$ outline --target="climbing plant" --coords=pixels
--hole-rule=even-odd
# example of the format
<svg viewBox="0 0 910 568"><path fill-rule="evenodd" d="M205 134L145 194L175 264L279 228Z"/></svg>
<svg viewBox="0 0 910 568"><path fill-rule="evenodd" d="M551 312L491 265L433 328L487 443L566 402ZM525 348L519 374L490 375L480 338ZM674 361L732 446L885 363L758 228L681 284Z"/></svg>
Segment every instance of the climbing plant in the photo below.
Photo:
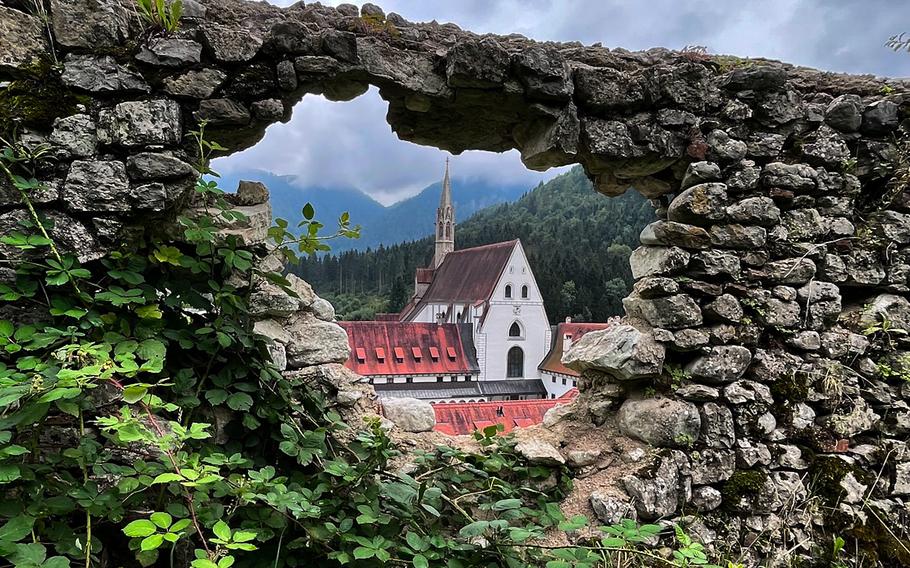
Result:
<svg viewBox="0 0 910 568"><path fill-rule="evenodd" d="M679 531L676 555L664 558L643 547L662 527L626 522L618 526L588 529L585 517L565 519L557 503L572 487L566 466L530 464L494 426L474 434L479 450L470 452L445 446L411 456L408 467L392 466L403 458L376 417L346 425L315 386L274 369L263 339L252 332L248 292L261 279L292 290L283 275L257 269L257 250L217 228L243 219L230 205L215 181L205 181L210 154L223 148L205 139L204 124L192 135L199 158L195 213L178 217L179 238L151 234L90 264L55 244L53 222L33 206L30 194L43 188L35 177L48 148L8 141L0 154L0 171L20 196L26 212L18 228L0 239L6 250L0 294L0 554L6 564L22 568L115 565L191 566L195 568L326 566L505 566L588 567L609 565L615 554L632 555L650 564L709 565L703 549ZM357 235L345 214L335 233L325 236L311 206L306 206L299 233L279 219L268 235L279 252L289 258L325 249L327 239ZM582 532L575 544L544 545L547 532Z"/></svg>

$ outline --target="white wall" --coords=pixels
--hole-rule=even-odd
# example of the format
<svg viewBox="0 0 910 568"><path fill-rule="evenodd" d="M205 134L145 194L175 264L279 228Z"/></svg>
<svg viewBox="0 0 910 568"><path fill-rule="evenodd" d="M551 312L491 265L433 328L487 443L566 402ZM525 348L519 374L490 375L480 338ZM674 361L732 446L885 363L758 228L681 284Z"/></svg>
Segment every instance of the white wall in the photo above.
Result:
<svg viewBox="0 0 910 568"><path fill-rule="evenodd" d="M482 335L485 340L486 362L481 380L498 380L507 378L507 353L511 347L518 346L524 351L524 374L521 378L541 378L537 368L549 349L550 328L540 291L520 243L515 248L491 298L489 310L481 329L475 331L475 335ZM516 320L524 332L521 338L509 338L509 328ZM512 285L512 298L505 298L506 285ZM521 298L521 286L528 286L528 298Z"/></svg>
<svg viewBox="0 0 910 568"><path fill-rule="evenodd" d="M559 398L574 387L577 386L577 379L566 375L550 373L545 371L541 375L542 381L547 391L547 398Z"/></svg>

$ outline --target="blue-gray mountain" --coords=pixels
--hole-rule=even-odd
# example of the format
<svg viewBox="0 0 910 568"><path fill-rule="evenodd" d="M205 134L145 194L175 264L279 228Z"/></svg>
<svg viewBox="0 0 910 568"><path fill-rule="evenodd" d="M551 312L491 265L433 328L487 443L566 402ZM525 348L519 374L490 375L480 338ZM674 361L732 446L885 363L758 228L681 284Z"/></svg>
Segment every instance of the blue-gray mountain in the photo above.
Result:
<svg viewBox="0 0 910 568"><path fill-rule="evenodd" d="M342 212L349 212L353 223L362 225L361 238L356 240L340 240L332 243L333 251L360 250L418 239L432 233L441 186L441 181L430 185L414 196L386 207L358 189L349 187L301 186L294 175L277 175L260 169L222 174L218 185L227 191L234 191L240 179L260 181L269 188L274 216L288 220L293 228L302 218L300 210L308 202L313 204L319 221L331 229ZM485 180L453 178L453 185L457 219L464 220L479 210L497 204L515 201L528 190L526 185L497 185Z"/></svg>

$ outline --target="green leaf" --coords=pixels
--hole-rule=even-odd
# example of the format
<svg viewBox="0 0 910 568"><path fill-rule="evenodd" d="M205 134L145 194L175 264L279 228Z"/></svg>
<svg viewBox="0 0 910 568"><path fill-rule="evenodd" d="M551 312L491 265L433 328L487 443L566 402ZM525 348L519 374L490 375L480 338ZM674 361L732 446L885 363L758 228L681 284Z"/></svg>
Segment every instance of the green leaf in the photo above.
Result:
<svg viewBox="0 0 910 568"><path fill-rule="evenodd" d="M375 550L366 547L360 546L353 551L353 555L355 559L363 559L372 558L375 554Z"/></svg>
<svg viewBox="0 0 910 568"><path fill-rule="evenodd" d="M301 212L303 216L306 220L312 220L315 215L315 209L311 203L306 203Z"/></svg>
<svg viewBox="0 0 910 568"><path fill-rule="evenodd" d="M488 528L490 524L488 521L476 521L467 525L460 529L459 534L464 537L474 537L483 534Z"/></svg>
<svg viewBox="0 0 910 568"><path fill-rule="evenodd" d="M131 522L125 526L122 530L125 535L131 537L147 537L155 533L157 529L155 525L152 521L145 519L140 519Z"/></svg>
<svg viewBox="0 0 910 568"><path fill-rule="evenodd" d="M140 546L140 550L145 551L157 549L163 543L164 539L163 534L152 534L141 541Z"/></svg>
<svg viewBox="0 0 910 568"><path fill-rule="evenodd" d="M257 535L256 532L239 530L234 532L232 540L237 543L249 542L255 539Z"/></svg>
<svg viewBox="0 0 910 568"><path fill-rule="evenodd" d="M154 524L163 529L168 529L171 525L173 520L171 516L167 513L163 512L155 512L150 515L150 519Z"/></svg>
<svg viewBox="0 0 910 568"><path fill-rule="evenodd" d="M252 397L245 393L234 393L227 398L226 403L229 408L236 411L244 411L248 410L252 407L253 401Z"/></svg>
<svg viewBox="0 0 910 568"><path fill-rule="evenodd" d="M492 508L495 511L503 511L517 509L522 506L522 500L513 498L511 499L506 499L500 500L495 503Z"/></svg>
<svg viewBox="0 0 910 568"><path fill-rule="evenodd" d="M416 554L412 561L414 568L429 568L429 563L426 557L421 554Z"/></svg>
<svg viewBox="0 0 910 568"><path fill-rule="evenodd" d="M11 543L16 542L26 537L30 534L35 521L33 517L24 515L20 515L11 519L2 526L0 526L0 542L4 542Z"/></svg>
<svg viewBox="0 0 910 568"><path fill-rule="evenodd" d="M0 464L0 484L7 483L17 480L21 477L21 472L19 466L14 464Z"/></svg>
<svg viewBox="0 0 910 568"><path fill-rule="evenodd" d="M211 528L217 537L225 541L231 541L231 531L227 523L223 521L219 521Z"/></svg>
<svg viewBox="0 0 910 568"><path fill-rule="evenodd" d="M154 360L164 360L166 353L166 347L164 343L156 339L147 339L139 343L136 353L140 358L147 361Z"/></svg>
<svg viewBox="0 0 910 568"><path fill-rule="evenodd" d="M163 314L157 304L150 304L146 305L140 306L135 309L136 313L140 318L145 319L162 319Z"/></svg>
<svg viewBox="0 0 910 568"><path fill-rule="evenodd" d="M124 402L129 404L133 404L141 400L147 393L147 387L144 385L130 385L125 387L122 394Z"/></svg>

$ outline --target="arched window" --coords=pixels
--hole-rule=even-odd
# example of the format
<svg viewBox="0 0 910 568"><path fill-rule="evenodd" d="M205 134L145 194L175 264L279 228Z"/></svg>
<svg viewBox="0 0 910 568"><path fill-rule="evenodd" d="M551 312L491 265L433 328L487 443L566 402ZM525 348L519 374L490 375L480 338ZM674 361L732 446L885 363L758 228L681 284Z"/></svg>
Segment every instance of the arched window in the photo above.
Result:
<svg viewBox="0 0 910 568"><path fill-rule="evenodd" d="M521 337L522 333L521 332L521 328L518 322L514 322L510 327L509 332L509 337Z"/></svg>
<svg viewBox="0 0 910 568"><path fill-rule="evenodd" d="M443 237L443 226L441 223L438 228L438 237L441 238Z"/></svg>
<svg viewBox="0 0 910 568"><path fill-rule="evenodd" d="M507 378L518 378L523 377L524 365L524 355L522 349L519 347L515 346L508 351L507 360Z"/></svg>
<svg viewBox="0 0 910 568"><path fill-rule="evenodd" d="M512 298L512 287L510 284L505 286L505 298Z"/></svg>
<svg viewBox="0 0 910 568"><path fill-rule="evenodd" d="M528 297L528 287L527 285L523 285L521 289L521 297L525 299L529 298Z"/></svg>
<svg viewBox="0 0 910 568"><path fill-rule="evenodd" d="M451 238L451 223L447 221L445 228L445 237L447 238Z"/></svg>

